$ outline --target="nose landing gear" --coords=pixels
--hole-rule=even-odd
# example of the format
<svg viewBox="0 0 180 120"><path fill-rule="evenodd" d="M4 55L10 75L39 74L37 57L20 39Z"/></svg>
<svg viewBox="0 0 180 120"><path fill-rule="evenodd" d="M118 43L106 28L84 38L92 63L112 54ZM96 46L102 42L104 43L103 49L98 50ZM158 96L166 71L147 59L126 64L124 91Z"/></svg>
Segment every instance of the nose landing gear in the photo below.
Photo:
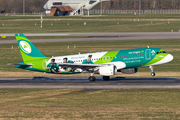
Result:
<svg viewBox="0 0 180 120"><path fill-rule="evenodd" d="M153 72L152 71L151 76L155 76L155 73Z"/></svg>
<svg viewBox="0 0 180 120"><path fill-rule="evenodd" d="M153 71L153 66L149 66L149 69L150 67L152 74L151 72L151 76L155 76L155 73Z"/></svg>

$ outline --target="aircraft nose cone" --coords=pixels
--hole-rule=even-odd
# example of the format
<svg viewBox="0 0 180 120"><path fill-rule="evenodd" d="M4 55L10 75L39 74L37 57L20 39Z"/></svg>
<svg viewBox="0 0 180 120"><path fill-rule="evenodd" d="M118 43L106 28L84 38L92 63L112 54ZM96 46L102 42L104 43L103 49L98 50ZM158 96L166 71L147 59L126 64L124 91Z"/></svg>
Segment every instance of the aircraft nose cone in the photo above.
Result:
<svg viewBox="0 0 180 120"><path fill-rule="evenodd" d="M166 62L168 62L172 61L174 57L170 54L169 54L164 58Z"/></svg>

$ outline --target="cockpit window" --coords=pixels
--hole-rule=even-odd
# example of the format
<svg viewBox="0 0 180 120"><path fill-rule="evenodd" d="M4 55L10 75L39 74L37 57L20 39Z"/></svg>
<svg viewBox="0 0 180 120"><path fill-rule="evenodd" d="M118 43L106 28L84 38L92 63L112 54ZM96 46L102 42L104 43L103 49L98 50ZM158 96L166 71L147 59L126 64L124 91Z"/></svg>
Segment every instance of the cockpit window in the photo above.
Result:
<svg viewBox="0 0 180 120"><path fill-rule="evenodd" d="M167 53L164 51L160 51L158 52L156 53L158 54Z"/></svg>
<svg viewBox="0 0 180 120"><path fill-rule="evenodd" d="M165 53L167 52L163 51L161 52Z"/></svg>

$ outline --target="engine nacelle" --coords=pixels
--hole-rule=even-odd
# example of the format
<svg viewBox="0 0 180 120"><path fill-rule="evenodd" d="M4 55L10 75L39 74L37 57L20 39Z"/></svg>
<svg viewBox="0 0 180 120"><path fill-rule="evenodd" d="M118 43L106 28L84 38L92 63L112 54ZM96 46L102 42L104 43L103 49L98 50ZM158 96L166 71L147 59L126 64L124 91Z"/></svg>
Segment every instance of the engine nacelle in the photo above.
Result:
<svg viewBox="0 0 180 120"><path fill-rule="evenodd" d="M99 74L103 76L110 76L118 74L117 73L117 67L113 65L109 65L111 66L107 66L101 67L99 69Z"/></svg>
<svg viewBox="0 0 180 120"><path fill-rule="evenodd" d="M125 69L121 69L120 71L117 72L121 72L125 74L133 74L137 72L138 72L138 68L129 68Z"/></svg>

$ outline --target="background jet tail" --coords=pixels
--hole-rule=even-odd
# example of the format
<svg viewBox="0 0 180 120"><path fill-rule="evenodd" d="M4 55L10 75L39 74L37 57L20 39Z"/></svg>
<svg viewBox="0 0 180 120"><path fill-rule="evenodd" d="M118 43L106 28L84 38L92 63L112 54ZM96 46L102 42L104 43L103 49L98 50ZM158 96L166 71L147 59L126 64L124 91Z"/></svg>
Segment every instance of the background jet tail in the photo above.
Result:
<svg viewBox="0 0 180 120"><path fill-rule="evenodd" d="M28 40L28 39L24 34L21 33L15 34L16 39L21 53L23 60L24 61L30 61L40 59L45 59L43 58L47 56L45 56L32 44L30 40Z"/></svg>

